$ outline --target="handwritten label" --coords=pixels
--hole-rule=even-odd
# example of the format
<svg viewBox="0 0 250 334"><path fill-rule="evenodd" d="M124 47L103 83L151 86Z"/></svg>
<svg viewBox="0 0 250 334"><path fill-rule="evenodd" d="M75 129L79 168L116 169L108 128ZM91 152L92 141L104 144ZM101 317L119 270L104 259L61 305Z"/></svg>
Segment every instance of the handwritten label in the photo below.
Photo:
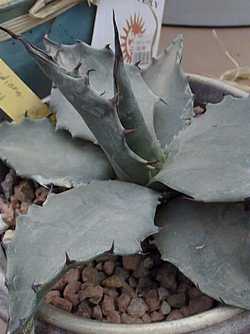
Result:
<svg viewBox="0 0 250 334"><path fill-rule="evenodd" d="M12 119L17 122L19 122L26 116L33 118L40 118L44 117L48 115L48 109L47 105L43 103L21 79L0 59L0 109L5 113Z"/></svg>

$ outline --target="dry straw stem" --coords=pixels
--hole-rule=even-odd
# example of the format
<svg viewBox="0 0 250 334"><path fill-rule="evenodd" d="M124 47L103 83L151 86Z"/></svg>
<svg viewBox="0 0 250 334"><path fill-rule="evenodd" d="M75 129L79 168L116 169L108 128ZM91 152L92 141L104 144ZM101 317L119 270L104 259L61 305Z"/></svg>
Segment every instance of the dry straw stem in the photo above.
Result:
<svg viewBox="0 0 250 334"><path fill-rule="evenodd" d="M220 77L220 79L229 84L248 92L250 92L250 85L245 83L245 82L249 80L250 82L250 66L240 66L240 65L236 60L230 53L222 40L218 35L216 30L214 29L213 28L212 33L214 37L217 41L222 50L224 51L225 55L235 67L235 69L228 70L223 73ZM244 81L244 83L241 82Z"/></svg>

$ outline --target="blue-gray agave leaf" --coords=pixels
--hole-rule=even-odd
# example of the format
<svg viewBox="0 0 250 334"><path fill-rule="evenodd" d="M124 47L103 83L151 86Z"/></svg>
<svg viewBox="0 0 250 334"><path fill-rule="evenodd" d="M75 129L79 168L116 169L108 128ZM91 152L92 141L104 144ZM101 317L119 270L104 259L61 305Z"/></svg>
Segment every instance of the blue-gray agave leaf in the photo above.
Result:
<svg viewBox="0 0 250 334"><path fill-rule="evenodd" d="M126 100L127 105L123 108L124 103L121 102L120 109L127 110L131 115L134 111L135 107L139 108L148 129L155 140L159 140L163 148L168 144L175 134L186 125L192 116L193 98L187 79L180 67L183 45L183 40L180 35L160 56L157 60L155 58L152 63L146 70L142 71L137 67L133 65L124 65L123 72L120 72L120 81L125 88L129 87L131 92L129 96L134 95L134 102L129 105L127 97ZM113 68L115 57L112 51L108 46L102 50L94 49L82 42L79 42L74 45L60 45L50 41L46 36L44 43L47 51L57 62L62 67L71 72L78 64L82 64L78 72L83 75L89 69L96 69L91 74L90 80L92 88L104 97L110 98L114 95ZM79 133L79 122L77 122L77 116L72 116L74 108L69 102L64 101L62 106L61 95L53 89L52 94L53 108L58 114L58 120L61 127L65 127L73 133ZM64 113L68 111L72 117L65 122L65 118ZM129 120L128 115L123 113L123 119ZM86 132L83 128L82 135L86 137Z"/></svg>
<svg viewBox="0 0 250 334"><path fill-rule="evenodd" d="M171 142L174 136L177 135L180 130L189 125L193 114L193 96L186 76L182 70L181 64L183 49L183 35L178 35L172 42L168 48L163 51L157 59L152 59L152 64L141 73L146 83L156 95L162 97L162 100L155 105L154 116L154 126L156 135L163 147ZM162 103L164 99L166 103Z"/></svg>
<svg viewBox="0 0 250 334"><path fill-rule="evenodd" d="M158 218L161 230L157 237L156 242L164 260L167 260L174 264L205 293L221 302L231 305L243 308L250 309L250 259L249 255L250 251L250 218L249 211L245 210L243 203L220 203L216 204L210 203L203 203L187 200L177 199L170 202L163 208L159 212Z"/></svg>
<svg viewBox="0 0 250 334"><path fill-rule="evenodd" d="M85 122L78 112L74 108L71 103L67 100L58 88L53 87L51 91L49 102L49 106L51 111L56 113L56 129L63 129L69 131L74 138L79 138L90 141L96 144L96 139L93 134L89 129Z"/></svg>
<svg viewBox="0 0 250 334"><path fill-rule="evenodd" d="M90 86L90 76L93 69L88 69L83 76L79 71L82 63L79 63L74 70L70 72L65 68L61 66L57 62L57 58L53 58L43 50L28 42L20 36L14 34L4 28L0 28L23 43L28 52L32 55L46 75L58 85L61 91L66 97L85 121L87 125L94 135L98 143L102 148L109 160L118 178L124 181L128 181L142 184L146 184L152 176L152 170L155 170L155 167L151 165L151 160L145 160L128 147L126 137L127 133L125 128L121 124L117 111L117 95L111 99L107 99L97 94L96 90Z"/></svg>
<svg viewBox="0 0 250 334"><path fill-rule="evenodd" d="M165 157L158 141L155 136L154 129L150 132L150 128L148 128L144 119L143 114L148 109L153 115L153 107L151 110L149 105L145 108L141 110L139 104L133 91L131 82L123 60L122 50L120 45L118 29L116 25L115 18L113 18L114 23L115 43L115 58L113 74L114 78L115 95L117 96L117 109L120 121L125 129L132 129L132 133L129 133L126 139L129 146L134 152L146 160L153 160L158 162L158 168L160 167ZM139 91L141 91L141 95L147 96L150 92L146 88L143 95L143 87L141 84ZM139 79L139 82L143 80ZM135 67L137 71L139 70Z"/></svg>
<svg viewBox="0 0 250 334"><path fill-rule="evenodd" d="M91 87L96 93L101 94L103 98L111 98L116 95L116 102L119 118L123 127L128 130L126 138L128 145L133 151L144 159L150 161L160 161L164 160L164 155L156 137L153 125L154 120L153 117L155 105L160 101L159 97L152 93L142 78L140 70L136 66L124 65L120 45L118 33L114 20L114 26L116 30L115 39L116 50L115 55L109 47L100 50L92 48L81 42L71 46L63 45L58 45L51 41L46 37L44 41L47 52L54 58L59 66L72 72L76 66L80 63L79 74L84 76L89 69L93 69L89 78ZM62 95L58 88L52 89L52 97L51 102L52 108L57 114L58 123L60 127L69 129L72 134L86 138L89 137L84 128L80 134L80 127L83 123L79 121L79 116L74 116L74 109L65 99L61 99ZM68 116L63 115L68 112Z"/></svg>
<svg viewBox="0 0 250 334"><path fill-rule="evenodd" d="M144 238L158 230L154 223L154 217L159 195L150 189L133 184L116 181L94 181L88 185L73 189L58 195L51 195L43 207L33 205L26 216L19 217L14 240L7 248L8 265L7 276L10 298L10 333L12 334L30 324L30 319L41 303L41 299L54 282L65 270L65 252L73 260L77 262L84 262L111 249L116 254L129 254L141 252L141 242ZM43 284L37 295L32 289L33 282ZM21 328L19 319L23 319Z"/></svg>
<svg viewBox="0 0 250 334"><path fill-rule="evenodd" d="M48 119L39 120L33 121L26 118L21 124L6 123L0 124L0 133L1 137L0 144L0 158L15 169L18 174L23 176L30 177L42 184L47 184L51 183L62 186L69 187L75 186L89 182L94 179L104 180L114 177L113 171L105 155L100 148L93 144L82 140L73 140L68 132L56 131Z"/></svg>
<svg viewBox="0 0 250 334"><path fill-rule="evenodd" d="M46 51L56 61L58 65L66 70L66 71L71 72L79 66L78 71L80 75L84 76L87 71L91 69L96 70L91 73L91 86L98 94L108 99L114 97L113 76L114 54L109 45L102 49L96 49L83 42L79 41L72 45L58 44L48 38L46 35L43 40Z"/></svg>
<svg viewBox="0 0 250 334"><path fill-rule="evenodd" d="M89 77L91 88L99 95L107 99L111 99L116 93L114 87L114 80L113 69L115 61L115 55L108 45L103 49L96 49L89 46L83 42L79 42L74 45L60 45L51 41L45 36L44 41L45 47L49 55L54 58L59 66L71 72L80 64L78 71L79 75L84 76L89 69L93 69ZM146 124L152 136L155 136L154 132L153 119L154 105L159 101L159 97L152 93L142 78L141 72L136 66L130 65L124 65L124 72L125 78L121 77L121 84L124 80L125 88L128 83L132 86L132 93L134 97ZM69 101L60 101L62 94L59 93L59 88L52 88L52 108L57 114L60 127L69 129L73 134L76 133L79 137L79 116L71 117L71 120L65 118L64 113L69 112L70 115L77 112ZM83 128L82 135L86 139L86 132Z"/></svg>
<svg viewBox="0 0 250 334"><path fill-rule="evenodd" d="M250 196L250 99L249 97L238 99L227 95L221 103L214 105L208 105L206 113L194 119L191 125L180 132L178 136L174 139L168 149L168 158L161 171L154 179L153 182L159 182L167 186L194 198L197 200L208 202L231 202L242 201Z"/></svg>

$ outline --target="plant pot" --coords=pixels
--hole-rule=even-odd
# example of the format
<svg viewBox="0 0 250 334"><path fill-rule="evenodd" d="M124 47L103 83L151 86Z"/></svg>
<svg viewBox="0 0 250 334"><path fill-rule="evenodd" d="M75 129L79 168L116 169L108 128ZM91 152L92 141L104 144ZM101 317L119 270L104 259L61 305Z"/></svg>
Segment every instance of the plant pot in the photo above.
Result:
<svg viewBox="0 0 250 334"><path fill-rule="evenodd" d="M237 308L227 306L219 307L197 315L174 321L166 321L149 324L137 324L131 325L106 323L92 320L84 319L63 311L52 306L43 304L38 315L37 327L36 334L72 334L76 333L81 334L150 334L154 333L161 334L185 334L194 332L198 334L245 334L249 333L250 323L250 312L245 311ZM232 95L236 97L246 97L248 94L238 89L225 84L217 80L207 78L195 75L188 75L191 87L195 95L195 104L211 102L209 103L215 103L221 101L225 95ZM0 287L1 292L6 295L6 289L2 284ZM0 315L5 319L6 310L0 310ZM4 270L4 265L0 272Z"/></svg>

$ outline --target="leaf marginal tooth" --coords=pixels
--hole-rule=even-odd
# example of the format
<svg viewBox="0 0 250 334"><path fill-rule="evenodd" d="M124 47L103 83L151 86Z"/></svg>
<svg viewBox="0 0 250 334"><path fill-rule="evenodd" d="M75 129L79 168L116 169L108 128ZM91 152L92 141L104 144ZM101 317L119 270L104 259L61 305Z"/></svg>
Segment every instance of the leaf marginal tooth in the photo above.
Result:
<svg viewBox="0 0 250 334"><path fill-rule="evenodd" d="M86 77L85 81L86 79L86 83L89 87L90 82L89 81L90 74L91 72L95 72L97 70L93 69L88 69L86 73Z"/></svg>
<svg viewBox="0 0 250 334"><path fill-rule="evenodd" d="M117 92L110 100L110 101L115 108L118 104L119 96L119 92Z"/></svg>
<svg viewBox="0 0 250 334"><path fill-rule="evenodd" d="M146 161L146 164L149 165L155 165L159 163L161 161L157 160L153 160L149 161Z"/></svg>
<svg viewBox="0 0 250 334"><path fill-rule="evenodd" d="M43 36L43 40L44 40L50 44L56 47L57 47L60 45L54 41L52 41L49 37L47 33Z"/></svg>
<svg viewBox="0 0 250 334"><path fill-rule="evenodd" d="M130 128L132 129L124 129L124 134L127 135L135 133L136 129L134 128Z"/></svg>
<svg viewBox="0 0 250 334"><path fill-rule="evenodd" d="M56 51L56 52L53 58L55 62L56 61L57 63L59 56L59 55L61 51L61 45L59 45L57 50Z"/></svg>
<svg viewBox="0 0 250 334"><path fill-rule="evenodd" d="M140 64L141 66L142 62L140 59L139 61L138 61L134 64L140 71L141 69Z"/></svg>
<svg viewBox="0 0 250 334"><path fill-rule="evenodd" d="M160 97L160 101L166 105L168 105L167 100L166 102L166 98L164 98Z"/></svg>
<svg viewBox="0 0 250 334"><path fill-rule="evenodd" d="M69 266L75 263L76 261L75 260L71 260L68 253L66 251L65 254L65 266Z"/></svg>
<svg viewBox="0 0 250 334"><path fill-rule="evenodd" d="M149 170L155 171L156 169L156 168L150 165L146 165L146 168Z"/></svg>
<svg viewBox="0 0 250 334"><path fill-rule="evenodd" d="M74 73L79 74L80 67L82 66L82 62L79 61L79 62L75 67L73 70Z"/></svg>
<svg viewBox="0 0 250 334"><path fill-rule="evenodd" d="M32 290L36 293L39 291L42 285L43 284L41 284L34 282L33 282L32 286Z"/></svg>

